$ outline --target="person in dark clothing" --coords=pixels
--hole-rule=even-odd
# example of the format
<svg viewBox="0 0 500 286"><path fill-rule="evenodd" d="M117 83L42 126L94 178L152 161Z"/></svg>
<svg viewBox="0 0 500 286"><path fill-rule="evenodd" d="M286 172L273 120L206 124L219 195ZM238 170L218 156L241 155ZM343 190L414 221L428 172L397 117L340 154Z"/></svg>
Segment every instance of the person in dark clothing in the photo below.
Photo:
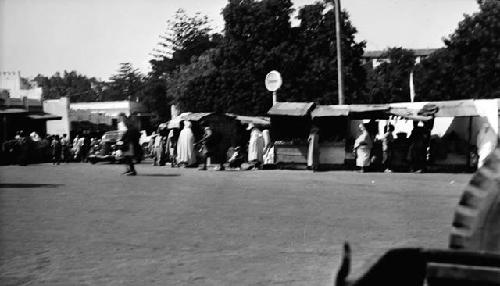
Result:
<svg viewBox="0 0 500 286"><path fill-rule="evenodd" d="M421 127L417 127L413 129L409 139L410 140L409 155L411 170L419 173L425 171L426 167L427 151L426 137L425 130Z"/></svg>
<svg viewBox="0 0 500 286"><path fill-rule="evenodd" d="M67 139L67 134L63 134L61 140L60 139L62 150L62 158L63 162L68 163L70 160L70 150L69 152L70 147L70 143L68 137Z"/></svg>
<svg viewBox="0 0 500 286"><path fill-rule="evenodd" d="M205 134L201 141L202 145L202 153L204 158L204 162L203 167L199 169L202 170L206 170L209 158L210 158L211 162L216 157L217 153L217 145L218 141L216 136L213 131L210 127L205 127ZM224 170L223 161L224 160L219 160L219 170Z"/></svg>
<svg viewBox="0 0 500 286"><path fill-rule="evenodd" d="M142 155L140 148L139 140L141 135L139 131L130 121L125 114L120 114L121 120L125 125L127 129L123 135L121 139L122 143L122 150L124 158L124 161L127 166L126 170L123 174L130 176L135 176L137 173L134 164L134 160L138 160L138 156Z"/></svg>
<svg viewBox="0 0 500 286"><path fill-rule="evenodd" d="M394 127L392 124L388 124L388 125L384 127L384 134L381 141L382 141L382 153L383 151L382 164L385 171L386 172L390 172L392 171L391 166L392 152L392 146L394 139L393 133L394 131Z"/></svg>
<svg viewBox="0 0 500 286"><path fill-rule="evenodd" d="M58 135L55 135L53 138L51 145L52 155L52 161L53 165L59 165L61 160L62 154L62 146Z"/></svg>
<svg viewBox="0 0 500 286"><path fill-rule="evenodd" d="M31 141L29 136L22 130L18 132L19 137L16 134L17 142L17 143L19 150L18 164L22 166L26 166L27 165L29 161L30 145Z"/></svg>

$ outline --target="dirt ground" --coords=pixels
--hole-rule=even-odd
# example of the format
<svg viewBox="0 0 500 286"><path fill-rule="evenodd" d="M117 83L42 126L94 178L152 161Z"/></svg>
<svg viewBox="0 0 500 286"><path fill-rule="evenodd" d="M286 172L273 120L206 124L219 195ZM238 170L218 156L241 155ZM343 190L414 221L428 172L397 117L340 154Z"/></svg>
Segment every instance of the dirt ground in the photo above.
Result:
<svg viewBox="0 0 500 286"><path fill-rule="evenodd" d="M175 169L142 164L138 166L139 177L119 176L124 166L108 165L73 164L56 166L45 164L24 167L14 166L0 167L0 285L296 285L332 285L344 240L350 241L353 251L353 267L357 268L387 248L405 246L446 247L454 208L470 174L410 174L360 173L345 171L319 172L275 170L271 171L199 171L195 169Z"/></svg>

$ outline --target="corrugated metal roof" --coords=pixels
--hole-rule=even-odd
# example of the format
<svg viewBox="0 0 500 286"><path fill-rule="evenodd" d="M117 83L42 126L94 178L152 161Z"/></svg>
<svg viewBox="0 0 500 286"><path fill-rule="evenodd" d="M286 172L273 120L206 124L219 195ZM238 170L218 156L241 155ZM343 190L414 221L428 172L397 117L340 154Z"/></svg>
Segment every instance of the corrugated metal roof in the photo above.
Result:
<svg viewBox="0 0 500 286"><path fill-rule="evenodd" d="M268 112L269 115L290 116L305 116L309 114L309 113L316 104L312 102L277 102Z"/></svg>

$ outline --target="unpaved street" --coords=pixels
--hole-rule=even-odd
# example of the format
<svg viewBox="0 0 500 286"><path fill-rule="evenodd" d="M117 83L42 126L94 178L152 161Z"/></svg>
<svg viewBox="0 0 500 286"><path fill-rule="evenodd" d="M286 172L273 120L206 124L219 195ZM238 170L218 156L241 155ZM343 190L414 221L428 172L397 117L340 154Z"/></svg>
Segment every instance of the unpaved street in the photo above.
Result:
<svg viewBox="0 0 500 286"><path fill-rule="evenodd" d="M336 270L343 241L350 240L353 250L354 267L358 267L373 254L390 247L407 246L446 247L454 207L470 174L388 174L339 171L312 173L305 171L230 171L222 172L156 167L144 164L138 166L140 177L119 176L124 166L108 165L72 164L56 166L46 165L0 167L0 285L290 285L331 285Z"/></svg>

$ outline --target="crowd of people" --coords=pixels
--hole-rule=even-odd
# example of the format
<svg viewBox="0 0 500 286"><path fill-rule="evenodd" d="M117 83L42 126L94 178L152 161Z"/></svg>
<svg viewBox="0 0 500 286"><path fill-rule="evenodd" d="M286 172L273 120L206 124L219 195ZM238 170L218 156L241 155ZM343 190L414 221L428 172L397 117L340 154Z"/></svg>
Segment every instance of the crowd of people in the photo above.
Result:
<svg viewBox="0 0 500 286"><path fill-rule="evenodd" d="M79 134L71 141L67 134L57 135L49 135L41 136L35 132L28 133L23 130L19 130L13 139L5 141L2 145L2 164L9 164L27 165L33 163L41 163L52 162L55 166L61 163L78 162L87 162L88 155L99 148L100 139L89 136L90 135Z"/></svg>
<svg viewBox="0 0 500 286"><path fill-rule="evenodd" d="M378 126L371 123L363 123L359 124L360 135L355 139L353 150L356 160L356 164L362 173L368 170L382 170L386 172L392 172L394 169L399 170L408 169L413 172L423 172L427 169L427 164L430 154L430 131L432 127L427 126L423 123L415 122L413 129L409 137L403 132L394 135L394 127L391 123L384 126L384 134L378 135Z"/></svg>
<svg viewBox="0 0 500 286"><path fill-rule="evenodd" d="M214 169L219 170L225 170L226 168L239 169L258 169L263 168L266 163L271 163L273 155L270 137L269 130L262 130L253 124L248 124L247 131L250 132L249 137L248 145L244 146L233 146L225 150L220 150L221 134L214 127L208 126L203 127L203 136L197 141L190 121L184 121L182 130L172 129L168 130L165 125L160 125L159 129L152 137L147 149L153 159L153 165L158 166L162 166L169 164L173 167L199 167L199 170L206 170L211 165L216 165Z"/></svg>
<svg viewBox="0 0 500 286"><path fill-rule="evenodd" d="M127 165L125 175L137 175L134 163L142 160L145 155L151 157L155 166L164 166L168 164L172 167L197 167L201 170L205 170L216 163L214 169L219 170L230 169L261 169L274 164L274 149L269 130L263 130L251 123L247 127L248 141L238 146L232 146L225 150L221 150L221 133L212 126L203 126L203 135L196 141L191 121L184 121L182 129L168 129L164 123L152 135L148 145L144 150L139 141L141 135L138 129L130 121L122 114L118 127L120 136L113 148L119 153L120 161ZM432 126L427 123L415 122L410 136L403 132L394 134L395 129L393 125L388 123L383 130L383 134L378 134L378 122L373 121L358 125L360 133L353 143L353 154L355 158L355 164L361 172L370 171L402 171L425 172L433 155L431 133ZM39 136L36 132L27 133L20 129L16 134L14 139L4 142L2 146L2 163L25 165L30 163L51 162L55 165L72 162L88 162L90 157L104 152L104 143L102 138L92 137L87 134L77 134L71 141L68 134ZM485 157L494 150L497 141L496 134L486 123L479 131L477 139L477 164L480 168ZM309 147L307 162L308 168L314 171L318 170L320 164L319 143L320 129L313 126L308 139Z"/></svg>

